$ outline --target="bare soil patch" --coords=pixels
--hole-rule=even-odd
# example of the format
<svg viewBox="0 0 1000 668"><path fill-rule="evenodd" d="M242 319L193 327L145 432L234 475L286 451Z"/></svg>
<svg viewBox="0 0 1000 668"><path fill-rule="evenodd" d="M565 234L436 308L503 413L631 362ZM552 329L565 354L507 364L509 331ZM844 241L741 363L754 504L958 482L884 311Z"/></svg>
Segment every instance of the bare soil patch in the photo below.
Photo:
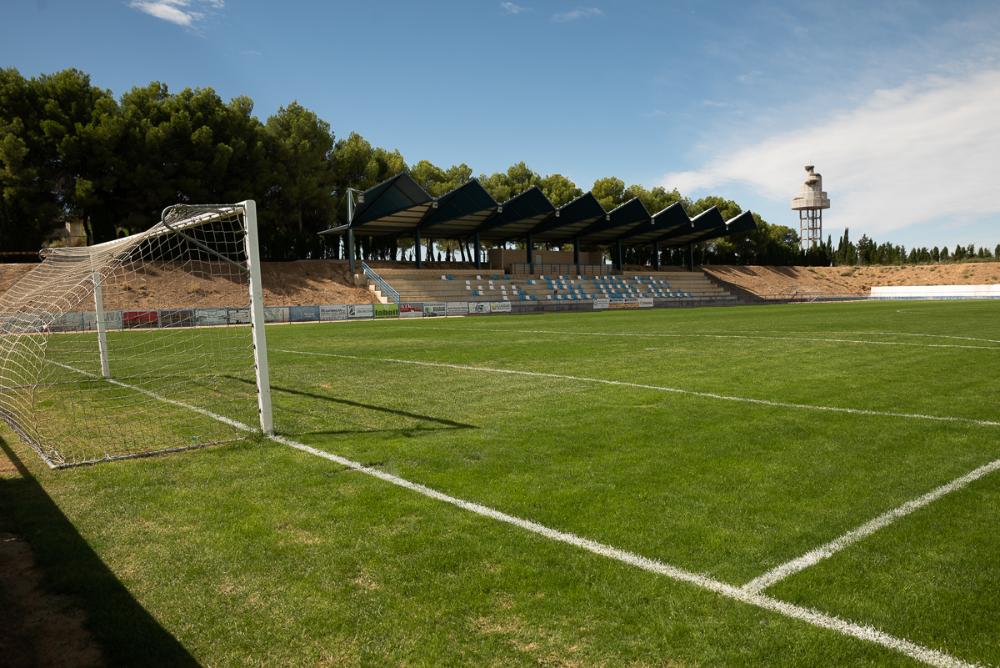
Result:
<svg viewBox="0 0 1000 668"><path fill-rule="evenodd" d="M872 286L924 285L963 284L1000 284L1000 262L978 262L976 263L923 265L848 267L784 267L719 265L702 267L707 274L764 297L781 297L795 294L823 296L867 296Z"/></svg>
<svg viewBox="0 0 1000 668"><path fill-rule="evenodd" d="M0 530L0 655L3 665L13 668L30 667L52 668L70 666L85 668L105 665L100 649L86 629L84 613L65 597L54 595L44 590L41 585L41 574L36 566L30 547L16 535Z"/></svg>

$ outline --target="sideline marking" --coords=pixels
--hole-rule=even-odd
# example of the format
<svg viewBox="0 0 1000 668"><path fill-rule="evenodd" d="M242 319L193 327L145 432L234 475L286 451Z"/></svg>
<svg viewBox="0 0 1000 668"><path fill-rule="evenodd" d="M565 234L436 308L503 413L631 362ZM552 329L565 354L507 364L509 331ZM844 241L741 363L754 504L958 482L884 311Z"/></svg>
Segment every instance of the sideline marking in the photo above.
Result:
<svg viewBox="0 0 1000 668"><path fill-rule="evenodd" d="M977 664L964 661L948 654L881 631L869 625L858 624L822 612L783 601L758 592L754 592L621 549L553 528L441 492L432 488L276 434L271 434L266 437L277 443L338 464L355 471L484 517L508 524L554 541L569 545L641 570L693 585L730 599L867 642L879 645L930 665L945 668L977 668ZM154 392L118 381L110 381L118 386L134 390L165 403L185 408L214 419L248 433L260 433L256 429L220 414L159 395ZM96 375L67 365L53 362L59 366L89 376Z"/></svg>
<svg viewBox="0 0 1000 668"><path fill-rule="evenodd" d="M883 417L887 417L967 424L990 427L1000 427L1000 422L982 419L900 412L775 401L663 386L597 378L550 373L425 361L350 355L345 354L276 349L275 352L302 355L339 358L363 361L455 369L459 370L547 378L634 388L734 402L762 405L771 407Z"/></svg>
<svg viewBox="0 0 1000 668"><path fill-rule="evenodd" d="M974 482L1000 469L1000 458L973 470L921 496L907 502L842 535L837 538L777 567L746 583L742 589L751 592L761 592L780 581L812 566L840 551L860 541L885 527L948 494L961 489Z"/></svg>
<svg viewBox="0 0 1000 668"><path fill-rule="evenodd" d="M1000 344L1000 340L976 337L954 335L908 332L845 330L838 330L833 334L866 334L882 336L905 336L935 338L958 340L973 341ZM799 330L795 331L787 330L745 330L758 332L765 331L784 331L788 333L816 333Z"/></svg>
<svg viewBox="0 0 1000 668"><path fill-rule="evenodd" d="M605 332L502 328L473 328L467 329L435 327L426 327L443 331L468 332L485 332L535 334L571 336L621 337L650 338L705 338L728 339L748 339L752 340L839 343L859 345L892 346L953 349L991 350L1000 352L1000 346L983 346L959 344L937 344L884 341L820 337L802 337L704 333L676 333L654 332L647 333L629 332Z"/></svg>

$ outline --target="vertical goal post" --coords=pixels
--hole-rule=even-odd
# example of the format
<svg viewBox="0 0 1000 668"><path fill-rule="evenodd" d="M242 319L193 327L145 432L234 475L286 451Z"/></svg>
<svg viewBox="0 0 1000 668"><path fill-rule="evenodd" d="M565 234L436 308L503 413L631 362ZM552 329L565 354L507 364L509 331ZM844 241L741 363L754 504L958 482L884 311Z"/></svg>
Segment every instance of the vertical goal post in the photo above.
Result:
<svg viewBox="0 0 1000 668"><path fill-rule="evenodd" d="M247 200L235 204L175 205L163 210L160 220L146 231L92 246L44 249L39 263L0 296L0 417L51 466L57 468L187 449L244 438L249 431L273 432L256 202Z"/></svg>
<svg viewBox="0 0 1000 668"><path fill-rule="evenodd" d="M265 328L265 315L259 251L256 205L254 200L247 200L242 203L246 228L244 242L246 250L250 280L249 286L251 303L250 317L253 343L260 425L263 433L267 435L274 434L269 379L269 370Z"/></svg>

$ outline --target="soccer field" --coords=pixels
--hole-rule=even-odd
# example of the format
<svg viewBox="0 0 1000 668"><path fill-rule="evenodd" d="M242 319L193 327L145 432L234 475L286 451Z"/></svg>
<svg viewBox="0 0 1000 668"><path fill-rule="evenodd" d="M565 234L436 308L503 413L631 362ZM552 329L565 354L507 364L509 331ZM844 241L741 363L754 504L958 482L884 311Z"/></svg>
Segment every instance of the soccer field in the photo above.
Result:
<svg viewBox="0 0 1000 668"><path fill-rule="evenodd" d="M5 446L26 468L23 476L0 480L0 509L34 546L54 588L78 597L113 664L149 658L214 665L414 664L701 665L1000 664L1000 302L875 302L408 320L273 326L267 329L277 441L254 437L208 449L51 472L6 429ZM229 418L225 397L213 396L204 408ZM169 405L162 429L180 429L177 405Z"/></svg>

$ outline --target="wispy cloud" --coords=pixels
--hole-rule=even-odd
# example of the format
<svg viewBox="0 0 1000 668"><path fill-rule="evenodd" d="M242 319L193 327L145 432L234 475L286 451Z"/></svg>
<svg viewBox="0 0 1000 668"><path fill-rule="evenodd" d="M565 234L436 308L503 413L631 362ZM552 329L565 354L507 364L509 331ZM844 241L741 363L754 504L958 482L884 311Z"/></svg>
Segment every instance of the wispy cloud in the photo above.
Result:
<svg viewBox="0 0 1000 668"><path fill-rule="evenodd" d="M555 22L562 23L604 16L604 12L600 8L594 7L579 7L569 11L555 14L550 18Z"/></svg>
<svg viewBox="0 0 1000 668"><path fill-rule="evenodd" d="M508 15L516 15L528 11L528 7L516 3L514 2L506 1L500 3L500 7L503 12Z"/></svg>
<svg viewBox="0 0 1000 668"><path fill-rule="evenodd" d="M784 202L795 193L804 164L815 164L824 177L838 224L871 232L883 232L937 220L956 220L1000 214L1000 199L992 196L996 191L996 156L1000 154L1000 68L991 68L952 77L930 77L895 88L876 91L853 109L796 130L782 132L721 153L696 170L666 174L662 184L695 194L730 183L744 183L775 202Z"/></svg>
<svg viewBox="0 0 1000 668"><path fill-rule="evenodd" d="M133 0L129 3L130 7L154 17L183 27L193 27L202 20L213 10L221 10L224 6L225 0Z"/></svg>

